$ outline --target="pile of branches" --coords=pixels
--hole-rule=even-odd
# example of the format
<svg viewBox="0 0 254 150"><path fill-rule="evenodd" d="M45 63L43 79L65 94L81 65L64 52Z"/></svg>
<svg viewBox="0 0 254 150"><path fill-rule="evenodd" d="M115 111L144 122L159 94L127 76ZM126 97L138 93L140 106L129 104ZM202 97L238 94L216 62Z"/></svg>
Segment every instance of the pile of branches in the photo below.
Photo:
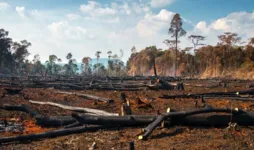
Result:
<svg viewBox="0 0 254 150"><path fill-rule="evenodd" d="M159 77L160 80L165 82L168 86L163 86L159 83L156 84L157 77L143 77L145 76L137 77L107 77L109 76L101 77L82 77L78 76L74 77L70 77L58 76L59 77L51 76L46 77L40 76L29 76L27 77L5 77L0 78L0 87L31 88L51 88L69 90L87 90L92 89L103 90L107 90L130 91L145 90L149 89L151 90L166 89L171 90L175 89L179 89L178 85L171 84L168 82L177 81L179 80L177 78L169 77ZM179 88L183 90L183 87Z"/></svg>

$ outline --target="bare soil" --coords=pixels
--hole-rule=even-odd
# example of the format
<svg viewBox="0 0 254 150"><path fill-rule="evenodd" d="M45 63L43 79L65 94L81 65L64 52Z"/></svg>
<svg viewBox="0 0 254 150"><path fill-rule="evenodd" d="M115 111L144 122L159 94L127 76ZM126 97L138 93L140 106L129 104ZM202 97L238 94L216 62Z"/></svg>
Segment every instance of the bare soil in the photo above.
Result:
<svg viewBox="0 0 254 150"><path fill-rule="evenodd" d="M0 149L37 149L41 150L50 149L54 150L71 149L89 149L94 142L96 142L96 149L102 149L106 150L111 149L120 150L129 149L129 142L134 141L136 150L145 150L184 149L195 149L200 150L205 149L221 149L225 150L230 149L254 149L254 127L240 127L240 131L236 131L230 132L224 128L219 128L175 126L165 128L157 128L151 135L148 140L144 141L138 140L136 134L141 131L141 128L131 128L107 130L102 130L94 132L88 132L49 139L44 139L39 141L35 141L18 143L12 143L0 145ZM116 102L112 104L107 104L81 98L74 95L54 94L55 89L25 89L21 92L25 95L20 94L18 95L9 95L0 99L0 105L7 104L25 104L44 115L48 116L57 115L69 115L73 112L52 106L31 104L27 100L46 101L50 101L72 106L85 107L106 110L106 111L119 113L121 104L119 91L100 91L96 90L82 91L71 91L76 92L90 94L103 97L112 98ZM233 82L226 88L221 87L213 88L196 87L186 86L184 91L168 91L164 90L156 91L151 91L125 92L128 98L131 102L131 106L133 113L138 115L145 114L155 115L159 112L164 114L169 107L179 111L186 110L196 109L195 103L201 104L201 99L163 99L157 98L165 94L170 95L188 93L198 93L222 91L231 91L244 90L248 89L248 83L241 83ZM26 134L39 133L56 129L50 128L44 128L36 125L31 117L27 114L20 112L0 110L0 119L6 118L10 120L12 119L25 125L25 132L21 133L0 133L0 137L21 135ZM222 100L210 99L206 101L208 105L224 108L237 108L250 111L254 111L254 107L248 107L254 104L254 102L247 102L232 100ZM148 107L148 105L141 106L136 103L137 98L145 99L148 97L152 97L156 99L150 103L152 107ZM0 98L4 90L0 88ZM194 81L196 83L207 84L199 81Z"/></svg>

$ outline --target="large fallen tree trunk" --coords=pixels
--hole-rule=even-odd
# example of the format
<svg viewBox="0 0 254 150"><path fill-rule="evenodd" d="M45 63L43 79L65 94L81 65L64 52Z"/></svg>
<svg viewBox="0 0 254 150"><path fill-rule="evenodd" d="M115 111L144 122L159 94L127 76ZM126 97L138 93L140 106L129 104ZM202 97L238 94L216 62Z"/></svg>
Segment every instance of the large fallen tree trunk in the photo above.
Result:
<svg viewBox="0 0 254 150"><path fill-rule="evenodd" d="M218 127L227 127L229 122L234 122L242 126L253 126L254 124L254 114L253 112L249 112L247 113L240 114L238 115L225 114L215 115L217 114L211 115L195 115L184 117L185 118L179 117L174 117L170 118L170 125L178 125L195 126L199 126Z"/></svg>
<svg viewBox="0 0 254 150"><path fill-rule="evenodd" d="M216 114L208 115L204 115L206 116L200 115L182 116L180 117L176 115L166 119L166 121L170 121L170 125L179 125L200 126L227 126L230 121L236 122L240 125L246 126L254 125L254 113L252 112L245 113L232 115L233 114L228 114L214 115ZM76 114L72 114L72 117L82 124L103 125L111 125L128 127L129 126L140 126L149 124L156 120L157 116L140 115L118 116L92 116ZM181 112L177 112L175 113L181 114Z"/></svg>
<svg viewBox="0 0 254 150"><path fill-rule="evenodd" d="M36 124L44 127L59 127L64 126L75 123L76 121L73 117L69 116L47 116L37 115L36 117L35 115L36 123Z"/></svg>
<svg viewBox="0 0 254 150"><path fill-rule="evenodd" d="M59 107L63 109L74 111L89 113L90 115L94 115L109 116L119 116L119 114L115 113L110 113L102 110L87 108L77 107L69 106L65 105L52 102L45 102L37 101L29 100L30 103L34 104L45 105L49 105Z"/></svg>
<svg viewBox="0 0 254 150"><path fill-rule="evenodd" d="M142 116L137 115L117 116L92 116L84 115L72 114L72 117L76 119L79 122L83 124L101 125L106 125L123 126L135 126L146 125L150 123L156 119L156 116L146 116L142 115Z"/></svg>
<svg viewBox="0 0 254 150"><path fill-rule="evenodd" d="M69 128L61 129L53 131L50 131L42 133L34 134L24 135L9 137L4 137L0 138L0 144L12 142L19 141L19 142L24 141L28 141L37 140L45 138L52 138L62 136L73 134L80 133L88 131L96 131L100 129L106 128L110 128L109 127L103 126L89 127L81 126L79 127Z"/></svg>
<svg viewBox="0 0 254 150"><path fill-rule="evenodd" d="M114 102L114 100L107 98L100 97L92 95L79 93L66 92L58 91L55 93L65 94L74 95L84 98L95 100L105 102L110 103Z"/></svg>
<svg viewBox="0 0 254 150"><path fill-rule="evenodd" d="M76 120L70 116L53 116L47 117L49 116L44 116L35 111L31 109L25 105L11 105L5 104L2 106L0 106L0 109L4 110L13 111L21 111L29 114L34 118L35 118L37 126L38 125L48 127L57 127L71 124L75 122L76 122Z"/></svg>
<svg viewBox="0 0 254 150"><path fill-rule="evenodd" d="M155 121L154 121L145 128L143 129L145 133L138 138L141 139L146 139L153 131L153 130L165 120L171 117L184 117L184 118L191 115L206 113L217 112L229 113L236 114L240 114L247 113L241 110L236 109L234 110L226 108L226 109L221 108L217 108L207 107L199 110L186 111L180 112L170 112L167 114L163 114L158 116Z"/></svg>

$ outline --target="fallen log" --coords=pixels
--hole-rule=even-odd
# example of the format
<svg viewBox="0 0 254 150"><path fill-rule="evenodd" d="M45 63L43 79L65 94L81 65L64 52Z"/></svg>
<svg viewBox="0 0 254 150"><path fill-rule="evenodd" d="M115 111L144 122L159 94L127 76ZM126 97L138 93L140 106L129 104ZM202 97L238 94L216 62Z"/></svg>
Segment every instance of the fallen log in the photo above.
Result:
<svg viewBox="0 0 254 150"><path fill-rule="evenodd" d="M238 125L245 126L253 126L254 124L254 113L252 112L248 112L246 113L234 115L230 114L210 115L209 116L197 115L188 116L184 118L180 117L174 117L170 118L170 124L173 125L177 125L194 126L198 126L217 127L224 127L228 126L228 123L231 122L237 123Z"/></svg>
<svg viewBox="0 0 254 150"><path fill-rule="evenodd" d="M45 105L49 105L59 107L63 109L74 111L81 112L89 113L91 116L91 114L105 116L117 116L120 114L114 113L110 113L102 110L87 108L77 107L69 106L65 105L52 102L45 102L37 101L29 100L30 103L34 104Z"/></svg>
<svg viewBox="0 0 254 150"><path fill-rule="evenodd" d="M25 105L11 105L5 104L2 106L0 106L0 109L10 111L21 111L29 114L34 118L35 118L37 126L38 125L48 127L57 127L71 124L75 122L76 122L76 120L70 116L49 116L51 117L44 116L37 112L31 109Z"/></svg>
<svg viewBox="0 0 254 150"><path fill-rule="evenodd" d="M124 127L135 126L146 125L150 123L156 119L156 116L148 116L140 115L142 116L137 115L117 116L90 116L86 115L72 114L72 117L76 119L76 120L82 124L99 125L109 125L120 126Z"/></svg>
<svg viewBox="0 0 254 150"><path fill-rule="evenodd" d="M4 105L0 106L0 109L4 110L13 111L21 111L29 114L33 117L37 116L38 114L39 116L39 113L35 111L23 104L17 105L2 104Z"/></svg>
<svg viewBox="0 0 254 150"><path fill-rule="evenodd" d="M192 98L209 97L241 97L241 95L252 94L254 94L254 89L250 89L252 90L239 91L227 92L217 92L205 93L195 94L191 94L175 95L164 95L158 98L166 99L183 98Z"/></svg>
<svg viewBox="0 0 254 150"><path fill-rule="evenodd" d="M101 129L110 128L106 126L103 126L89 127L83 126L78 127L61 129L53 131L50 131L42 133L34 134L24 135L8 137L1 137L0 140L0 144L8 143L13 142L31 141L38 140L46 138L53 138L61 136L63 136L67 135L80 133L88 131L96 131Z"/></svg>
<svg viewBox="0 0 254 150"><path fill-rule="evenodd" d="M147 139L148 136L152 133L155 128L159 125L166 119L172 117L186 117L192 115L205 113L218 112L228 113L237 114L241 114L245 113L244 111L236 109L234 110L226 108L226 109L221 108L217 108L208 107L198 110L187 111L179 112L170 112L167 114L163 114L158 116L155 121L154 121L145 128L142 130L145 132L144 134L139 136L139 139L144 140L142 139Z"/></svg>
<svg viewBox="0 0 254 150"><path fill-rule="evenodd" d="M208 97L206 96L202 98L207 99L218 99L231 100L245 101L254 101L254 98L242 97Z"/></svg>
<svg viewBox="0 0 254 150"><path fill-rule="evenodd" d="M202 115L180 116L175 116L165 119L166 121L170 123L169 125L177 125L198 126L227 126L230 121L236 122L240 125L245 126L249 126L254 125L254 112L246 112L246 113L231 115L233 114L222 114L218 115L214 114L202 116ZM158 116L148 115L140 115L118 116L92 116L81 114L72 114L72 117L82 124L99 125L111 125L124 127L135 126L141 126L149 124L156 120Z"/></svg>
<svg viewBox="0 0 254 150"><path fill-rule="evenodd" d="M17 89L11 88L6 88L4 89L7 93L8 94L13 95L17 94L21 94L19 93L24 89L20 88L22 89L19 88Z"/></svg>
<svg viewBox="0 0 254 150"><path fill-rule="evenodd" d="M79 93L66 92L58 91L55 93L65 94L74 95L84 98L95 100L109 103L113 103L114 101L114 100L107 98L100 97L92 95Z"/></svg>
<svg viewBox="0 0 254 150"><path fill-rule="evenodd" d="M71 124L72 124L77 121L72 117L70 116L47 116L37 115L39 116L35 116L36 122L36 124L44 127L58 127L65 126Z"/></svg>

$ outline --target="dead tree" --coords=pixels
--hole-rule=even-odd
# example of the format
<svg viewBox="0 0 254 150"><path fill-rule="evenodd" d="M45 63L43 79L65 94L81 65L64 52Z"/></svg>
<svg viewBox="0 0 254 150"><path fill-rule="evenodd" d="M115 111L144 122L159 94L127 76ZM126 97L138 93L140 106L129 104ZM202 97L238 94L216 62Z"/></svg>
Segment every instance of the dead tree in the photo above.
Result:
<svg viewBox="0 0 254 150"><path fill-rule="evenodd" d="M77 107L69 106L61 104L50 102L45 102L37 101L29 100L30 103L34 104L45 105L49 105L59 107L63 109L74 111L81 112L89 113L89 115L95 115L110 116L117 116L120 114L115 113L111 113L104 111L96 109L87 108Z"/></svg>
<svg viewBox="0 0 254 150"><path fill-rule="evenodd" d="M150 124L145 128L142 130L145 132L144 134L139 136L139 139L147 139L148 136L152 133L155 128L159 125L166 119L172 117L177 117L175 116L182 117L186 117L192 115L204 113L218 112L231 113L236 114L240 114L245 113L244 111L236 109L235 110L229 109L217 108L208 107L198 110L189 111L177 112L171 112L167 114L163 114L158 116L156 120Z"/></svg>

